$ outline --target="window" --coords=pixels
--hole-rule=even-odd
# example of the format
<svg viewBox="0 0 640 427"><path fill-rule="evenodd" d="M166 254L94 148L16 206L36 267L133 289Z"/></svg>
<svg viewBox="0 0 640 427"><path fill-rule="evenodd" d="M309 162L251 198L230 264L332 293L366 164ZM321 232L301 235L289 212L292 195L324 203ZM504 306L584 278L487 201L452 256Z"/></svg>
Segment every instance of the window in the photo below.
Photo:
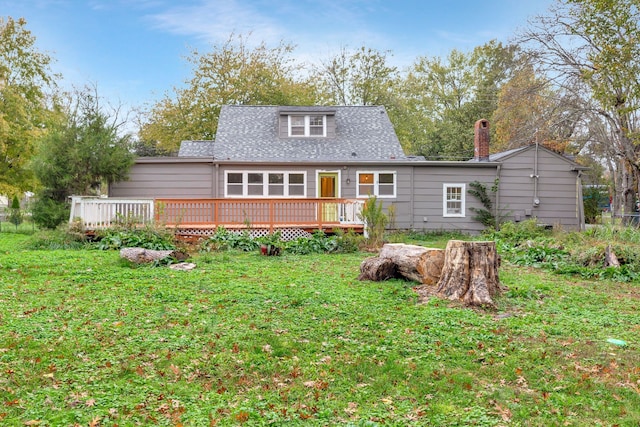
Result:
<svg viewBox="0 0 640 427"><path fill-rule="evenodd" d="M326 136L326 115L289 115L289 136L320 137Z"/></svg>
<svg viewBox="0 0 640 427"><path fill-rule="evenodd" d="M465 184L443 184L443 217L465 217Z"/></svg>
<svg viewBox="0 0 640 427"><path fill-rule="evenodd" d="M305 189L306 175L304 172L226 172L225 177L225 197L305 197L306 193Z"/></svg>
<svg viewBox="0 0 640 427"><path fill-rule="evenodd" d="M396 172L357 172L357 197L365 197L374 196L382 198L391 198L396 197Z"/></svg>
<svg viewBox="0 0 640 427"><path fill-rule="evenodd" d="M263 173L248 173L248 179L247 194L250 196L262 196L264 192L263 177L264 179Z"/></svg>

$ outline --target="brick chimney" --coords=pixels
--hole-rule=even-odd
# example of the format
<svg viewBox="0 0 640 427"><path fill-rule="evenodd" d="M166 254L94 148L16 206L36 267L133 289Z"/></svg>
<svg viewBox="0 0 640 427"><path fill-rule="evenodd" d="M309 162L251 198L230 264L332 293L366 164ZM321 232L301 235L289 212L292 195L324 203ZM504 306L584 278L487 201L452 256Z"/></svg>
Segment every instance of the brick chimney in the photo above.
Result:
<svg viewBox="0 0 640 427"><path fill-rule="evenodd" d="M489 161L489 122L485 119L480 119L475 123L474 130L474 159L477 161Z"/></svg>

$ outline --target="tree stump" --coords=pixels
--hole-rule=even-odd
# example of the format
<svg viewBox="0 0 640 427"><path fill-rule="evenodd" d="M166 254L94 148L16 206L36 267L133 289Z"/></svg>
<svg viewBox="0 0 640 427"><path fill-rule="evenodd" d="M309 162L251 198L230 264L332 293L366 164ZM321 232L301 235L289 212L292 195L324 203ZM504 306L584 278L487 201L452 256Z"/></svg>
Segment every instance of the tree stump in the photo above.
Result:
<svg viewBox="0 0 640 427"><path fill-rule="evenodd" d="M498 273L499 259L496 251L495 242L490 241L470 242L450 239L445 250L443 270L438 282L437 294L451 300L458 300L467 305L494 306L493 298L500 292L500 285Z"/></svg>
<svg viewBox="0 0 640 427"><path fill-rule="evenodd" d="M620 263L617 257L613 251L610 244L605 249L605 259L604 266L607 267L620 267Z"/></svg>
<svg viewBox="0 0 640 427"><path fill-rule="evenodd" d="M434 285L438 282L444 263L444 253L443 249L428 248L416 245L400 244L385 244L379 253L379 257L390 259L396 265L398 274L406 279L418 282L423 284Z"/></svg>
<svg viewBox="0 0 640 427"><path fill-rule="evenodd" d="M372 257L363 260L360 266L360 274L357 280L385 281L397 277L397 268L391 259L376 257Z"/></svg>

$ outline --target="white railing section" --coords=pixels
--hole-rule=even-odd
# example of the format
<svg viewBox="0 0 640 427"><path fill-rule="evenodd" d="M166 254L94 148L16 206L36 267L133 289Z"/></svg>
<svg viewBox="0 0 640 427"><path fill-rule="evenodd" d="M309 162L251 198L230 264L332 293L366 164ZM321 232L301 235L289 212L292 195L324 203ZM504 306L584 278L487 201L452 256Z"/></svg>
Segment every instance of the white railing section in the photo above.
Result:
<svg viewBox="0 0 640 427"><path fill-rule="evenodd" d="M154 199L124 199L92 197L76 196L71 196L71 202L70 223L79 218L82 222L85 228L91 230L108 228L116 224L125 222L138 224L151 223L154 219Z"/></svg>

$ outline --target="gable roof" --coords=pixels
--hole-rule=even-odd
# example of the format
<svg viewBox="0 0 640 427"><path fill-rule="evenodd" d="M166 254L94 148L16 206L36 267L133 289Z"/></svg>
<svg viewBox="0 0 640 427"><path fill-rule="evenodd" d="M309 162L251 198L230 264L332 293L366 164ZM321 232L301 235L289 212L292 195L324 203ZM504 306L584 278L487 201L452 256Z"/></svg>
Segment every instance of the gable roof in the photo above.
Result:
<svg viewBox="0 0 640 427"><path fill-rule="evenodd" d="M493 154L489 155L489 161L494 162L502 162L507 159L517 155L536 148L536 144L530 144L525 146L524 146ZM538 150L542 150L565 161L573 166L575 170L588 170L590 167L583 166L577 163L571 158L552 150L547 148L542 145L537 145Z"/></svg>
<svg viewBox="0 0 640 427"><path fill-rule="evenodd" d="M353 161L410 160L414 158L405 155L384 107L380 106L285 107L273 106L252 106L226 105L221 109L215 141L182 141L178 157L212 157L218 160L257 162L272 161L276 162L317 160L324 161ZM302 114L320 113L335 116L335 136L319 137L284 137L279 135L279 123L280 115L289 113Z"/></svg>

